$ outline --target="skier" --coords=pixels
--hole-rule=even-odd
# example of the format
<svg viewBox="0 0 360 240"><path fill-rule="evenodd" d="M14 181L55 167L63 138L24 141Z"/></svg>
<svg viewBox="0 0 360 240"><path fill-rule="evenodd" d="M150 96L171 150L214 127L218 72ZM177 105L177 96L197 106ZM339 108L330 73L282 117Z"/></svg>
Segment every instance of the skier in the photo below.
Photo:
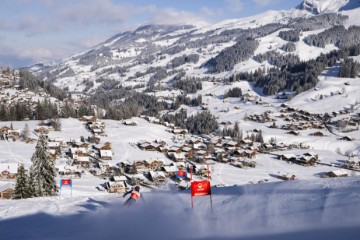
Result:
<svg viewBox="0 0 360 240"><path fill-rule="evenodd" d="M131 194L129 198L129 199L126 200L124 204L126 206L132 206L140 197L144 203L144 199L141 193L140 192L140 188L141 187L137 186L132 190L128 191L129 192L124 193L123 197L125 197L129 194Z"/></svg>

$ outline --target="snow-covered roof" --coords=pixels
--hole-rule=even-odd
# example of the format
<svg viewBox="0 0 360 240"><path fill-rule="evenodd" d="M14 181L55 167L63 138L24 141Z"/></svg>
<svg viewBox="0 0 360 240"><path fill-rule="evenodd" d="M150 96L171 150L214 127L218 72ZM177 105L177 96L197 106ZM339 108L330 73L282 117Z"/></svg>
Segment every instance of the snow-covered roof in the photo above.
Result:
<svg viewBox="0 0 360 240"><path fill-rule="evenodd" d="M165 176L164 172L158 172L150 171L149 173L151 177L151 178L155 179L153 178L161 177L165 178Z"/></svg>
<svg viewBox="0 0 360 240"><path fill-rule="evenodd" d="M114 181L125 181L128 179L124 176L115 176L113 177Z"/></svg>
<svg viewBox="0 0 360 240"><path fill-rule="evenodd" d="M0 185L0 192L2 192L8 189L12 189L15 190L15 185L11 183L6 183L8 184Z"/></svg>
<svg viewBox="0 0 360 240"><path fill-rule="evenodd" d="M80 156L77 158L77 161L81 162L79 161L84 162L89 162L90 160L88 156Z"/></svg>
<svg viewBox="0 0 360 240"><path fill-rule="evenodd" d="M2 172L6 170L10 173L13 174L17 174L18 170L18 168L19 164L17 163L0 163L0 172Z"/></svg>
<svg viewBox="0 0 360 240"><path fill-rule="evenodd" d="M177 171L177 167L175 166L164 166L164 170L169 173L172 172L176 172Z"/></svg>
<svg viewBox="0 0 360 240"><path fill-rule="evenodd" d="M112 157L113 153L112 154L112 150L100 150L100 156L103 157Z"/></svg>
<svg viewBox="0 0 360 240"><path fill-rule="evenodd" d="M342 169L340 169L331 171L334 175L338 176L343 175L348 175L348 172L346 170Z"/></svg>
<svg viewBox="0 0 360 240"><path fill-rule="evenodd" d="M86 149L82 147L80 148L71 148L70 150L72 154L77 153L75 152L87 153Z"/></svg>

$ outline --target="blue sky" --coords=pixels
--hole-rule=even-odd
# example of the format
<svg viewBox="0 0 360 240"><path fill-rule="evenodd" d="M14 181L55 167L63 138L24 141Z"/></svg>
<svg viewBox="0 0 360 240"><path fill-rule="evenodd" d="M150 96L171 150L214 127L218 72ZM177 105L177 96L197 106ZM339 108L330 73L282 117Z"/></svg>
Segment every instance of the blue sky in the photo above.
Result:
<svg viewBox="0 0 360 240"><path fill-rule="evenodd" d="M55 59L60 59L85 50L123 31L134 29L142 24L149 23L187 23L198 22L215 23L225 19L239 18L252 15L269 10L289 9L301 4L302 0L138 0L134 1L126 0L2 0L0 10L0 65L17 67L30 65L37 62Z"/></svg>

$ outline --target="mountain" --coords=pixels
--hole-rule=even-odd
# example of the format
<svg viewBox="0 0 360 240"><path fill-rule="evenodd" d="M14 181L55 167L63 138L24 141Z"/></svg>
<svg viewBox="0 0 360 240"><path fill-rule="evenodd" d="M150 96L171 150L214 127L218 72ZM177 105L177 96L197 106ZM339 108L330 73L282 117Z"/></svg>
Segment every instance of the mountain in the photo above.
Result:
<svg viewBox="0 0 360 240"><path fill-rule="evenodd" d="M360 7L360 1L358 0L304 0L298 7L298 9L308 11L314 14L318 14L322 13L333 12L344 11L354 9Z"/></svg>
<svg viewBox="0 0 360 240"><path fill-rule="evenodd" d="M118 86L141 90L153 90L155 86L165 88L169 87L174 80L183 78L220 79L225 79L239 72L253 72L260 69L264 71L272 67L281 67L287 64L314 59L333 50L339 49L360 43L360 39L350 36L357 35L359 28L346 29L349 25L360 25L358 14L360 14L359 1L343 0L305 0L299 7L284 11L268 11L258 15L240 19L228 20L209 26L171 25L148 25L142 26L132 31L121 33L87 51L72 56L63 60L58 64L41 69L36 68L36 74L43 79L50 81L60 87L73 92L93 93L100 89L108 90ZM274 87L273 91L264 91L272 94L276 89L280 91L284 89ZM341 30L338 26L343 26L347 27ZM263 87L264 83L258 86Z"/></svg>

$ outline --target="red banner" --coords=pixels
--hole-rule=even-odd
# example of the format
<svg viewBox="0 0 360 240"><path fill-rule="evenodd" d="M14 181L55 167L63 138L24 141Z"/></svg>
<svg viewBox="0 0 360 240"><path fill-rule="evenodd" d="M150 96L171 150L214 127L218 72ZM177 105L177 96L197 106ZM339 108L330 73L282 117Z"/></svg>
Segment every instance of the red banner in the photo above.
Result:
<svg viewBox="0 0 360 240"><path fill-rule="evenodd" d="M61 181L61 185L71 185L71 179L62 179Z"/></svg>
<svg viewBox="0 0 360 240"><path fill-rule="evenodd" d="M176 176L178 178L186 178L187 172L185 171L177 171Z"/></svg>
<svg viewBox="0 0 360 240"><path fill-rule="evenodd" d="M191 195L194 196L202 196L211 195L211 188L210 181L206 180L202 181L193 181L191 184Z"/></svg>

